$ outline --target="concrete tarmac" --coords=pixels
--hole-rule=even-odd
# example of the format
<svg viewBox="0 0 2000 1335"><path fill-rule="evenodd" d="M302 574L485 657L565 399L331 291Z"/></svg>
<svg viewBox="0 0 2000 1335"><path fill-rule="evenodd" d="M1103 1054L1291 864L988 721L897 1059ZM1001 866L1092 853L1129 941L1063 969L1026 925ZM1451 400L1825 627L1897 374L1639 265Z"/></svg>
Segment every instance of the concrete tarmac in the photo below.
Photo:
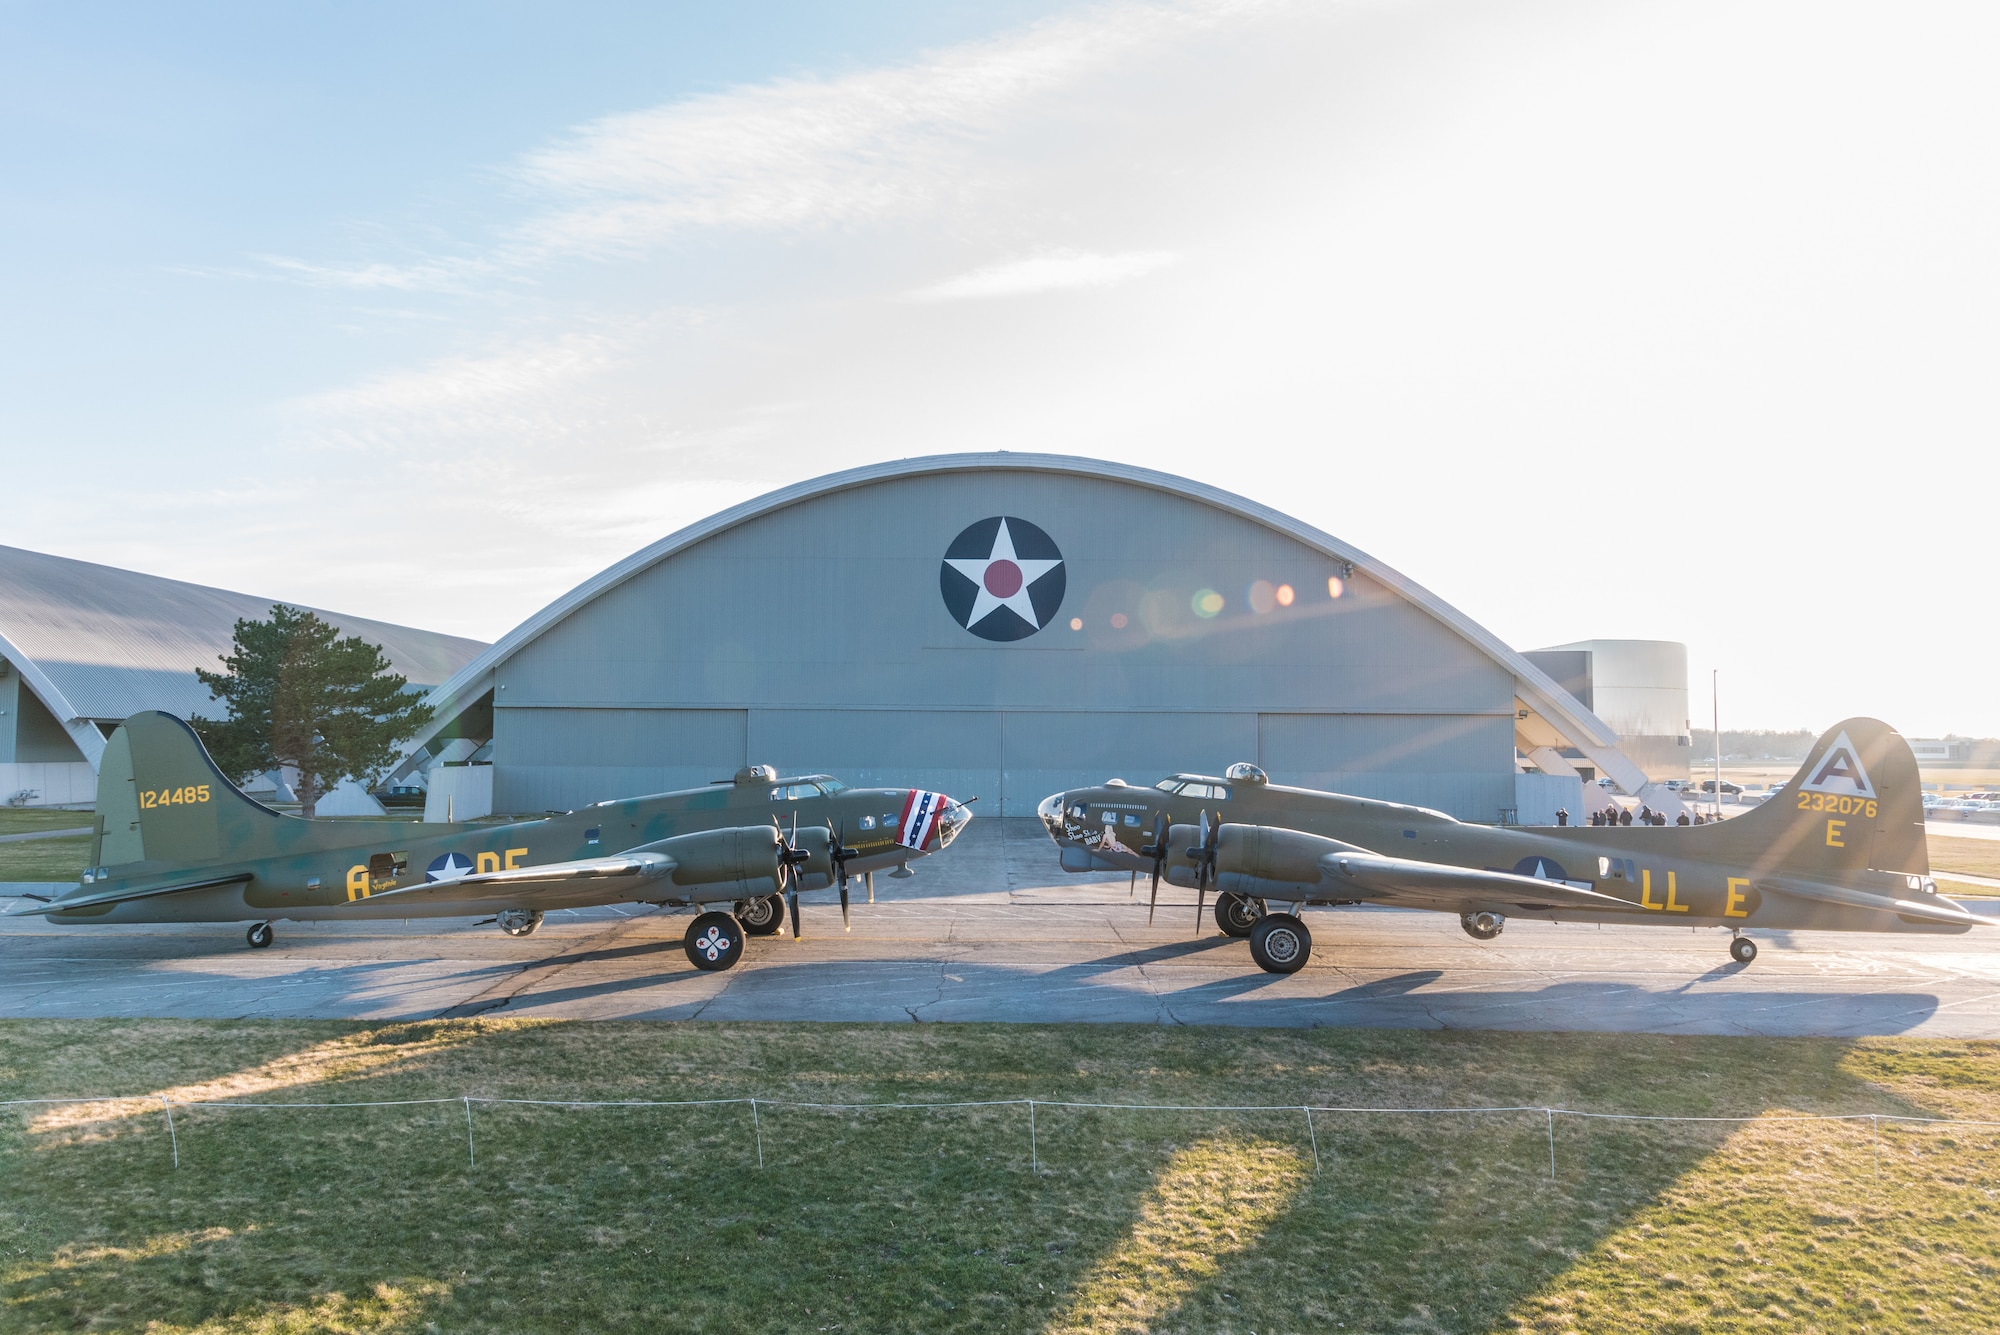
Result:
<svg viewBox="0 0 2000 1335"><path fill-rule="evenodd" d="M808 897L805 939L752 938L741 964L721 975L694 970L681 950L687 911L600 909L552 914L534 937L518 940L463 920L322 924L279 922L273 948L249 950L242 925L55 927L36 917L0 921L0 1017L108 1016L409 1018L487 1014L612 1019L1099 1022L1366 1026L1849 1036L1916 1033L1958 1037L2000 1037L2000 928L1943 936L1753 932L1762 950L1751 966L1733 963L1722 930L1511 923L1497 942L1472 942L1449 915L1379 909L1309 910L1315 945L1310 965L1289 978L1264 974L1207 916L1195 936L1193 893L1164 886L1156 922L1148 926L1143 879L1131 898L1126 877L1065 877L1036 822L976 820L953 849L919 863L908 881L878 877L874 907L855 885L854 931L844 934L830 890Z"/></svg>

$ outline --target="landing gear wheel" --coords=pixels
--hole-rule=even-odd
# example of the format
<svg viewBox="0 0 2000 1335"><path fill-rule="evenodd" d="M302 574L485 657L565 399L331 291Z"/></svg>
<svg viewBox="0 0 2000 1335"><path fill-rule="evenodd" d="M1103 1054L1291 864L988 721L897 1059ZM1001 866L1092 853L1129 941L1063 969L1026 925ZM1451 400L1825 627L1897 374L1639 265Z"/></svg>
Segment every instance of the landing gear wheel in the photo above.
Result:
<svg viewBox="0 0 2000 1335"><path fill-rule="evenodd" d="M1738 936L1733 938L1730 944L1730 954L1737 963L1748 964L1754 960L1758 952L1758 948L1754 941L1746 937Z"/></svg>
<svg viewBox="0 0 2000 1335"><path fill-rule="evenodd" d="M736 905L735 916L747 934L753 936L765 936L777 933L783 924L783 901L779 895L769 895L740 902Z"/></svg>
<svg viewBox="0 0 2000 1335"><path fill-rule="evenodd" d="M524 938L533 934L541 924L544 915L538 910L504 910L496 914L495 920L502 930L511 937Z"/></svg>
<svg viewBox="0 0 2000 1335"><path fill-rule="evenodd" d="M274 933L270 922L261 922L251 926L246 933L246 939L249 946L256 949L268 948L274 940Z"/></svg>
<svg viewBox="0 0 2000 1335"><path fill-rule="evenodd" d="M1265 916L1266 910L1261 901L1232 892L1226 892L1218 896L1213 911L1217 927L1229 937L1244 938L1250 935L1257 922Z"/></svg>
<svg viewBox="0 0 2000 1335"><path fill-rule="evenodd" d="M1461 914L1461 924L1465 932L1475 940L1488 941L1498 938L1504 929L1504 916L1490 911Z"/></svg>
<svg viewBox="0 0 2000 1335"><path fill-rule="evenodd" d="M1260 968L1270 973L1289 974L1298 971L1308 960L1311 949L1311 935L1300 918L1292 914L1269 914L1258 921L1249 934L1250 954Z"/></svg>
<svg viewBox="0 0 2000 1335"><path fill-rule="evenodd" d="M697 969L705 971L721 971L732 967L742 956L746 939L743 927L728 913L712 911L699 914L690 925L684 939L684 947L689 960Z"/></svg>

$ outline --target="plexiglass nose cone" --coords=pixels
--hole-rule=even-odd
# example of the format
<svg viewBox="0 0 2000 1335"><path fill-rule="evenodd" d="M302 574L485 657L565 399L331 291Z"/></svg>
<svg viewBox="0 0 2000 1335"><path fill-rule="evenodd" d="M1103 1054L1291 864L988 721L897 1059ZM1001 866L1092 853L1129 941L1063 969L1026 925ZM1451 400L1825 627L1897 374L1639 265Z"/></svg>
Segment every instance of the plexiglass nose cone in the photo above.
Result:
<svg viewBox="0 0 2000 1335"><path fill-rule="evenodd" d="M947 797L945 807L939 818L939 848L948 846L971 820L973 815L969 807Z"/></svg>
<svg viewBox="0 0 2000 1335"><path fill-rule="evenodd" d="M1065 793L1055 793L1044 799L1036 808L1036 814L1053 837L1060 838L1062 830L1062 810L1065 799Z"/></svg>

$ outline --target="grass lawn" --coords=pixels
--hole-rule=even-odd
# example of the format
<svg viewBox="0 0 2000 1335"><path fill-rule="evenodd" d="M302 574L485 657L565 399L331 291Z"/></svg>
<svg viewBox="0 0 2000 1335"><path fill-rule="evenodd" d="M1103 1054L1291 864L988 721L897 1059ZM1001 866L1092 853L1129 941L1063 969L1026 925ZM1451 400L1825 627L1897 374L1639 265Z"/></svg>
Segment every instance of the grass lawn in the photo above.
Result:
<svg viewBox="0 0 2000 1335"><path fill-rule="evenodd" d="M1958 872L2000 879L2000 841L1975 838L1957 838L1932 834L1928 838L1931 867L1934 874Z"/></svg>
<svg viewBox="0 0 2000 1335"><path fill-rule="evenodd" d="M18 881L39 882L77 881L88 860L91 840L89 836L30 840L18 843L0 843L0 882Z"/></svg>
<svg viewBox="0 0 2000 1335"><path fill-rule="evenodd" d="M408 1023L114 1021L0 1022L0 1096L118 1094L130 1101L11 1112L0 1128L0 1330L203 1331L1257 1331L1893 1331L2000 1330L2000 1127L1926 1130L1776 1121L1783 1109L2000 1118L2000 1043L1099 1027L581 1024L478 1020ZM1761 1116L1751 1124L1558 1121L1554 1179L1543 1116L1318 1116L1318 1173L1302 1115L1036 1110L1037 1175L1023 1108L855 1113L762 1108L763 1169L746 1107L562 1110L474 1104L478 1166L468 1167L464 1105L312 1111L178 1110L179 1170L153 1093L184 1099L332 1102L464 1095L581 1099L730 1097L846 1101L993 1098L1403 1106L1525 1103L1661 1114Z"/></svg>
<svg viewBox="0 0 2000 1335"><path fill-rule="evenodd" d="M57 830L93 828L95 812L39 808L14 808L0 807L0 835L35 833Z"/></svg>

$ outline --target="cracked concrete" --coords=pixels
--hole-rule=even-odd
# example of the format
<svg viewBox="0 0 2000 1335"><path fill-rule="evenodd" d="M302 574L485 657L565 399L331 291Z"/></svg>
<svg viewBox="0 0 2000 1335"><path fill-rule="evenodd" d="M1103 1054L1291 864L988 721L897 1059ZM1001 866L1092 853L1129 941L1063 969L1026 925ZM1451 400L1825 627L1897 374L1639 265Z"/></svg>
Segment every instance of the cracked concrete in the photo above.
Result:
<svg viewBox="0 0 2000 1335"><path fill-rule="evenodd" d="M247 950L240 926L56 927L34 918L0 922L0 1016L414 1017L495 1013L557 1017L752 1020L988 1021L1625 1030L1681 1033L2000 1036L2000 928L1954 936L1755 933L1763 952L1750 967L1729 961L1722 931L1512 923L1499 941L1473 943L1450 916L1366 909L1311 912L1315 955L1300 973L1280 978L1256 970L1243 943L1220 936L1208 917L1195 935L1193 894L1164 886L1155 924L1146 925L1146 884L1133 892L1124 874L1066 878L1035 823L978 820L946 855L919 863L911 880L877 879L877 905L855 902L853 932L844 933L830 892L806 908L806 938L752 937L743 964L721 975L692 969L681 946L687 913L604 909L550 914L536 936L520 940L472 922L280 923L272 949Z"/></svg>

